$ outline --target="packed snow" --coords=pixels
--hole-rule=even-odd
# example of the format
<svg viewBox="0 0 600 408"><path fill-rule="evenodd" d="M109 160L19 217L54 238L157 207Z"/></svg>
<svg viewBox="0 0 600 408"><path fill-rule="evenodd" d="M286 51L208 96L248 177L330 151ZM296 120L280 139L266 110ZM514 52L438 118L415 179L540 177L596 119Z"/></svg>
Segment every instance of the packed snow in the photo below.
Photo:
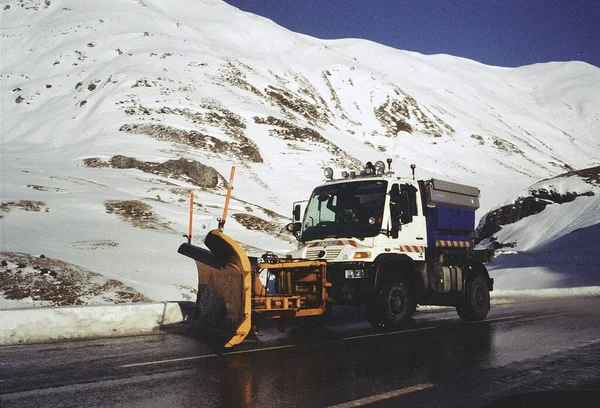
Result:
<svg viewBox="0 0 600 408"><path fill-rule="evenodd" d="M598 285L600 281L600 184L598 180L600 174L597 170L593 179L582 177L576 174L560 176L536 183L512 198L530 196L532 191L545 191L560 197L570 194L575 197L572 202L550 203L540 213L528 216L512 224L505 225L494 235L498 242L511 244L496 251L496 257L489 269L494 277L499 288L513 290L527 290L545 288L567 288ZM484 240L481 245L489 244L489 240Z"/></svg>
<svg viewBox="0 0 600 408"><path fill-rule="evenodd" d="M417 164L417 178L439 178L477 186L482 190L480 216L511 201L530 186L568 171L600 165L600 68L579 62L538 64L519 68L498 68L447 55L426 55L393 49L364 40L320 40L288 31L266 19L239 10L219 0L105 0L1 0L1 129L0 252L16 252L58 259L123 283L155 301L190 300L197 284L194 261L176 253L188 230L189 191L195 192L193 244L202 245L204 235L216 226L224 201L226 183L232 165L236 167L233 195L225 230L255 256L268 250L282 254L295 248L295 239L283 233L293 202L306 199L314 186L322 182L322 168L331 166L338 172L362 163L392 157L397 175L409 175L409 163ZM518 242L516 247L503 249L490 268L499 291L600 285L600 204L598 187L571 177L551 182L558 191L592 191L595 195L578 197L574 202L549 205L544 211L502 229L497 237L500 242ZM215 168L222 178L216 187L203 187L179 176L142 170L181 157ZM107 163L118 154L143 162L140 168L95 167L89 163ZM31 304L36 300L25 298L18 302L3 300L0 308ZM248 217L262 224L248 225Z"/></svg>
<svg viewBox="0 0 600 408"><path fill-rule="evenodd" d="M27 308L16 308L9 310L2 310L2 326L0 332L0 345L40 342L44 341L130 335L136 334L149 333L165 326L181 323L184 319L180 306L176 303L145 303L118 305L72 306L33 309Z"/></svg>

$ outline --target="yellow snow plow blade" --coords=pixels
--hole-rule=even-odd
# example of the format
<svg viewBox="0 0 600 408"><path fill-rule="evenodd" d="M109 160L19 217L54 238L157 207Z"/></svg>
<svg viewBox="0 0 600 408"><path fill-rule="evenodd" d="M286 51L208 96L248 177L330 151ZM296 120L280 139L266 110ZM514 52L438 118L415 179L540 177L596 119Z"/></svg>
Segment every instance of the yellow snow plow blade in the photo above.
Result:
<svg viewBox="0 0 600 408"><path fill-rule="evenodd" d="M297 259L280 259L272 254L263 255L264 260L257 261L254 257L252 262L238 243L228 236L216 229L209 232L204 243L211 251L186 243L181 245L178 252L196 260L199 280L195 320L211 334L215 334L226 339L225 347L231 347L242 342L249 333L253 325L252 318L267 318L282 319L317 316L325 313L328 299L327 290L331 285L326 279L326 261L319 260L313 261ZM268 293L258 277L261 271L266 272L274 281L272 293Z"/></svg>
<svg viewBox="0 0 600 408"><path fill-rule="evenodd" d="M199 281L196 309L196 318L201 324L212 332L229 339L224 347L231 347L243 341L251 329L251 267L250 262L245 252L238 243L217 229L209 232L205 240L205 244L210 251L184 243L177 251L196 260Z"/></svg>

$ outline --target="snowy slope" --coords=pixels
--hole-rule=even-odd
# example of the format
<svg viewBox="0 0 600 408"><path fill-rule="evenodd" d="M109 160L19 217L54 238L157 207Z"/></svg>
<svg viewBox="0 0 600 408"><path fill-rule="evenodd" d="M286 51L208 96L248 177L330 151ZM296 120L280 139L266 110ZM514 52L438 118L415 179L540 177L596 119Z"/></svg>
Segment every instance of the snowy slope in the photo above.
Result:
<svg viewBox="0 0 600 408"><path fill-rule="evenodd" d="M226 230L256 255L267 249L282 253L294 247L293 239L280 232L293 202L307 198L311 188L322 180L322 167L333 166L337 171L358 166L361 162L392 157L397 174L408 174L408 164L416 162L418 178L436 177L476 185L482 190L480 217L533 183L574 169L600 165L599 120L600 69L580 62L540 64L512 69L493 67L446 55L429 56L394 49L363 40L319 40L285 30L267 19L246 13L217 0L71 0L1 0L1 189L0 250L47 255L121 281L155 300L176 300L194 291L195 273L193 262L175 253L187 230L188 193L193 189L197 196L194 242L199 244L220 215L230 166L236 165L234 197ZM216 185L202 184L164 164L182 158L213 168L221 175ZM137 167L114 167L111 160L118 154L137 160ZM146 214L132 220L123 203L133 203ZM592 225L600 219L590 206Z"/></svg>
<svg viewBox="0 0 600 408"><path fill-rule="evenodd" d="M600 166L568 173L536 183L520 193L509 202L487 214L478 228L486 238L480 243L481 247L497 248L495 261L490 269L499 287L503 289L533 289L597 285L600 281Z"/></svg>

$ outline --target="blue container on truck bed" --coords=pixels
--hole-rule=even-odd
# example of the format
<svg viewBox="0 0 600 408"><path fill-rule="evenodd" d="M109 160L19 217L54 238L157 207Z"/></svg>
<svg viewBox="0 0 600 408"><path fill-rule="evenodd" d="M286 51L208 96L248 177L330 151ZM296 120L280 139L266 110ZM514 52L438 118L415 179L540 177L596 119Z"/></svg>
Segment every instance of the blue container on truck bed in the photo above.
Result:
<svg viewBox="0 0 600 408"><path fill-rule="evenodd" d="M427 242L430 249L437 246L452 247L472 246L473 240L472 232L475 228L475 211L479 206L479 189L470 186L434 179L424 182L426 203Z"/></svg>
<svg viewBox="0 0 600 408"><path fill-rule="evenodd" d="M428 209L426 217L427 223L428 247L436 247L436 241L462 241L472 244L472 233L475 227L475 210L462 208L457 208L437 206L437 207Z"/></svg>

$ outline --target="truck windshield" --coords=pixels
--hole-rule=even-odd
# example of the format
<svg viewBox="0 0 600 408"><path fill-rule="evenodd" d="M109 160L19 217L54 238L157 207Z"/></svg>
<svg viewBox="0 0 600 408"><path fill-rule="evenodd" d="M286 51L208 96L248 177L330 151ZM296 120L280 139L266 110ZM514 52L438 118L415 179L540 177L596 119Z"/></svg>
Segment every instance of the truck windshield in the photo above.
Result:
<svg viewBox="0 0 600 408"><path fill-rule="evenodd" d="M343 183L322 186L315 189L306 208L302 229L302 241L333 237L337 238L348 237L355 237L360 238L377 236L380 232L387 187L387 182L379 180L369 180L365 181L351 181Z"/></svg>

